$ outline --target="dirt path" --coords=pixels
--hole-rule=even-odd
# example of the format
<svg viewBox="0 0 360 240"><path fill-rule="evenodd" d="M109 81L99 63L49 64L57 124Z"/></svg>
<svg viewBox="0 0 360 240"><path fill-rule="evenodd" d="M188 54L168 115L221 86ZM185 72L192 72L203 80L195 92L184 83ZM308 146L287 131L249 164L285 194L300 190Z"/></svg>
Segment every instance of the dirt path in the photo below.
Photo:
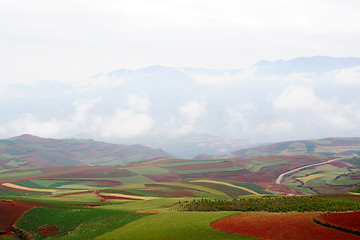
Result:
<svg viewBox="0 0 360 240"><path fill-rule="evenodd" d="M311 167L316 166L327 164L335 161L341 160L343 158L336 158L338 159L334 159L319 163L307 165L291 170L286 172L279 175L276 181L277 184L280 184L282 179L284 176L295 172L298 171Z"/></svg>
<svg viewBox="0 0 360 240"><path fill-rule="evenodd" d="M207 180L195 180L193 181L189 181L192 182L203 182L212 183L228 186L240 189L256 195L260 195L260 194L250 189L239 186L224 182L219 181Z"/></svg>

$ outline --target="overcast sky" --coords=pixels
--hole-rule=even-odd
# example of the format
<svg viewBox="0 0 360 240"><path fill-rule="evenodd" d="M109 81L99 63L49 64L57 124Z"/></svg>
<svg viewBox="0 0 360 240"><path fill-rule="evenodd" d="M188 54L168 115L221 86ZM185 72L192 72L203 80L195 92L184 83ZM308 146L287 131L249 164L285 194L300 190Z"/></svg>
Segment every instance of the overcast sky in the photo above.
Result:
<svg viewBox="0 0 360 240"><path fill-rule="evenodd" d="M177 67L200 67L220 69L239 68L249 66L260 60L290 59L301 56L323 55L337 57L360 56L360 2L356 0L220 0L101 0L0 0L0 61L2 82L31 82L43 80L77 81L86 79L99 72L107 72L121 68L135 69L152 65L161 65Z"/></svg>
<svg viewBox="0 0 360 240"><path fill-rule="evenodd" d="M312 138L351 136L360 136L360 99L358 90L360 85L360 63L347 63L338 68L331 69L326 61L320 64L316 74L311 70L317 68L307 61L296 64L308 64L307 72L268 73L261 76L257 74L257 61L317 56L346 57L360 57L360 0L218 0L174 0L170 1L160 0L0 0L0 139L26 133L47 137L88 137L122 141L126 138L136 137L155 131L162 131L176 134L198 132L236 138L246 138L264 142ZM184 67L219 69L244 69L237 71L223 71L189 70ZM155 65L161 65L175 68L142 68ZM122 70L113 74L108 74L117 69L131 69L135 71Z"/></svg>

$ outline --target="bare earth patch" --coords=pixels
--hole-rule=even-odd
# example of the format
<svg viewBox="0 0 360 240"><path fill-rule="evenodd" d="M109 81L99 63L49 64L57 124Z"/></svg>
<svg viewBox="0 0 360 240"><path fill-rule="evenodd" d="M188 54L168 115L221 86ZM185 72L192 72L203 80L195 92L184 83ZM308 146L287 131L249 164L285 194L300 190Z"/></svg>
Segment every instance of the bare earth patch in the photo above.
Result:
<svg viewBox="0 0 360 240"><path fill-rule="evenodd" d="M351 240L359 239L359 236L352 234L329 228L316 224L313 220L314 217L319 215L322 213L271 213L257 212L255 213L246 213L225 218L211 224L212 228L220 231L255 237L272 240L290 240L294 239L299 240L306 240L310 239L315 240L337 240L344 239Z"/></svg>

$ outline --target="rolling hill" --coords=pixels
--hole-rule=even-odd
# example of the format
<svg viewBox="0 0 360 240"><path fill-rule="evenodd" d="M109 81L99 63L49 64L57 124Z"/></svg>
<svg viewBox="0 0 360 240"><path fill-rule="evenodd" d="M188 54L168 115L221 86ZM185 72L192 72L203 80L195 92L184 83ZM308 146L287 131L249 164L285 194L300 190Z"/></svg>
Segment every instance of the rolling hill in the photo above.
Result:
<svg viewBox="0 0 360 240"><path fill-rule="evenodd" d="M39 167L62 166L102 166L117 165L129 162L164 157L170 157L171 155L164 151L159 149L154 149L141 145L134 145L112 144L108 143L82 139L60 139L42 138L26 134L16 137L0 140L0 166L6 169L22 167Z"/></svg>
<svg viewBox="0 0 360 240"><path fill-rule="evenodd" d="M274 155L272 156L283 155L287 156L296 155L301 155L324 156L347 156L360 155L360 137L355 137L353 138L329 138L313 140L308 140L292 141L282 142L256 147L238 150L226 156L226 158L243 157L248 157L267 156Z"/></svg>

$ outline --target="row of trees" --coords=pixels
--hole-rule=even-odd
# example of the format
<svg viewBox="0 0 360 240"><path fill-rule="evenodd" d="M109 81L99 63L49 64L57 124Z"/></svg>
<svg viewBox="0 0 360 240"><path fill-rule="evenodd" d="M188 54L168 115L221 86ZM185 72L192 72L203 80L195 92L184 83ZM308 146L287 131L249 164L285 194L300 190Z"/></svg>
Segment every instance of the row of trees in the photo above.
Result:
<svg viewBox="0 0 360 240"><path fill-rule="evenodd" d="M293 211L299 212L320 211L351 211L360 210L360 203L356 202L349 202L333 201L326 199L322 199L310 196L288 196L274 197L262 196L264 197L248 198L244 198L229 200L194 199L193 201L180 202L174 206L176 209L182 211L240 211L244 212L251 211L284 212Z"/></svg>

